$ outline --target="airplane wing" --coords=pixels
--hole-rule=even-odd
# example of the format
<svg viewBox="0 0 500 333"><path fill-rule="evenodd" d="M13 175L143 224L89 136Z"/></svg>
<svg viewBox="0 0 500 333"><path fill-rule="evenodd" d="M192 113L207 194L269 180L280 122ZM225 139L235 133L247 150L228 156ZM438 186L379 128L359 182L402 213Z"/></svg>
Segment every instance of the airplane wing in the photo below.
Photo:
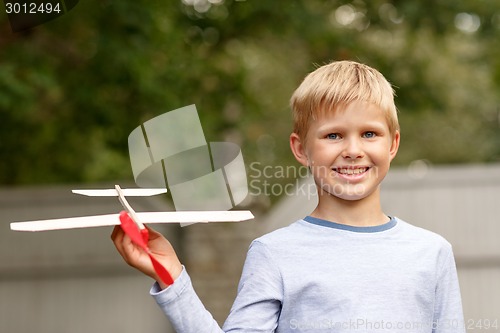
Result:
<svg viewBox="0 0 500 333"><path fill-rule="evenodd" d="M124 196L151 196L160 194L167 193L169 190L161 188L156 189L136 188L125 188L121 190ZM115 197L119 195L116 189L76 189L71 191L72 193L81 195L90 196L104 196Z"/></svg>
<svg viewBox="0 0 500 333"><path fill-rule="evenodd" d="M138 212L137 214L142 223L149 224L174 223L188 224L195 223L228 222L238 222L253 219L253 214L247 210L236 210L234 211L180 211L158 212ZM75 217L54 219L14 222L10 224L11 230L20 231L33 231L31 232L54 230L82 228L96 227L120 225L119 214L108 214L102 215Z"/></svg>

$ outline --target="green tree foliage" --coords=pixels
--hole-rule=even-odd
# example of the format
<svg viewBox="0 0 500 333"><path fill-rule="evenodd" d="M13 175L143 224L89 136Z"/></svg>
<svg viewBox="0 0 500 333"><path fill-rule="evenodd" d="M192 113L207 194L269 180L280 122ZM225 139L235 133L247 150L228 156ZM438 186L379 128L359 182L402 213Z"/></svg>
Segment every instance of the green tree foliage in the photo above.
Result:
<svg viewBox="0 0 500 333"><path fill-rule="evenodd" d="M181 1L82 1L69 13L58 19L25 32L11 33L6 15L0 17L0 182L5 185L37 183L101 181L116 179L132 179L128 158L127 137L131 130L148 119L179 107L196 103L208 141L226 140L240 144L247 164L255 162L265 165L290 165L294 163L288 148L288 136L291 130L288 99L303 77L317 66L338 59L354 59L378 68L396 87L403 141L400 153L395 163L404 165L416 159L427 159L433 163L496 162L500 156L499 108L500 68L500 2L494 0L352 1L291 0L285 1L185 0Z"/></svg>

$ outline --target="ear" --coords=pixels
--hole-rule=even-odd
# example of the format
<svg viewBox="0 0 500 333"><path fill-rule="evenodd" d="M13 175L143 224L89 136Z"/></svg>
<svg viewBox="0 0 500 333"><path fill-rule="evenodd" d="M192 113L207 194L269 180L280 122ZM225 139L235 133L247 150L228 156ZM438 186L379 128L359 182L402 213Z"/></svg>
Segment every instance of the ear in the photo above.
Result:
<svg viewBox="0 0 500 333"><path fill-rule="evenodd" d="M298 162L304 166L309 167L309 161L305 147L305 146L297 133L292 133L290 136L290 147L294 156Z"/></svg>
<svg viewBox="0 0 500 333"><path fill-rule="evenodd" d="M400 132L398 131L397 130L394 134L392 141L392 143L390 149L390 160L392 161L395 157L398 151L400 143Z"/></svg>

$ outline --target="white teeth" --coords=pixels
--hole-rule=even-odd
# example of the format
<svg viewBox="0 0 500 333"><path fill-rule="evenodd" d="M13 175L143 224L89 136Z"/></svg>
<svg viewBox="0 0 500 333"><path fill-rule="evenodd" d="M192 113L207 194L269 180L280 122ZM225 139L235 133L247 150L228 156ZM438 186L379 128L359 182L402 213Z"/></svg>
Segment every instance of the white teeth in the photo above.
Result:
<svg viewBox="0 0 500 333"><path fill-rule="evenodd" d="M342 174L346 174L350 175L354 174L358 174L366 172L367 168L347 169L349 168L342 168L338 169L334 169L338 172Z"/></svg>

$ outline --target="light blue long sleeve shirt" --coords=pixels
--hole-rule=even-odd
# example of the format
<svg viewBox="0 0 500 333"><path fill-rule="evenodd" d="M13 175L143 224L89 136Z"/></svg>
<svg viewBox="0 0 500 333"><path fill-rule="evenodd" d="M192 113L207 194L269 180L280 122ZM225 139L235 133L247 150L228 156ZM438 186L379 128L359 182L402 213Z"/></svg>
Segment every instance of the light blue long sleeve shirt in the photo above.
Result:
<svg viewBox="0 0 500 333"><path fill-rule="evenodd" d="M309 216L288 226L265 235L252 242L247 255L235 302L222 329L204 307L193 289L188 273L184 270L173 285L161 292L156 284L152 289L151 293L178 333L261 332L292 333L299 332L392 332L431 333L465 333L458 279L451 245L439 235L411 225L394 217L386 224L373 227L352 227L315 218Z"/></svg>

